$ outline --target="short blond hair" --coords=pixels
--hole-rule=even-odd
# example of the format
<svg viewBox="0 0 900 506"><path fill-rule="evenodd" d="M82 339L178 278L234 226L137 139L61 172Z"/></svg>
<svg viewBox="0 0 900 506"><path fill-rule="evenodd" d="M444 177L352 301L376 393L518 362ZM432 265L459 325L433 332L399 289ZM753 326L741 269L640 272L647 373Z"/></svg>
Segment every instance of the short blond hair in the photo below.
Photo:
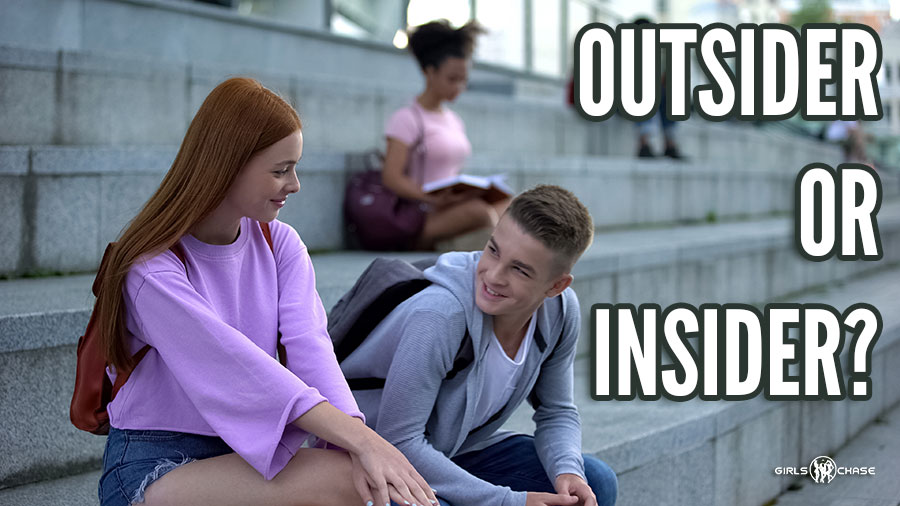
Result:
<svg viewBox="0 0 900 506"><path fill-rule="evenodd" d="M560 264L567 272L591 244L593 237L593 221L588 209L573 193L561 187L553 185L539 185L520 194L513 199L506 212L523 230L560 256Z"/></svg>

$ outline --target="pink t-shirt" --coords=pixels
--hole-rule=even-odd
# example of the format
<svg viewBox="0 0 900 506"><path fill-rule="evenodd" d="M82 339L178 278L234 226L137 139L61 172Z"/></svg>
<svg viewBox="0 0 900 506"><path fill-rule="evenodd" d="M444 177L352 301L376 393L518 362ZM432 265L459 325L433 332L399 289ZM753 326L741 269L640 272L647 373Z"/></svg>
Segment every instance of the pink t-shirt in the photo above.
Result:
<svg viewBox="0 0 900 506"><path fill-rule="evenodd" d="M422 139L421 143L409 154L407 176L421 184L459 174L466 159L471 153L471 146L465 132L464 124L457 114L445 107L440 111L427 111L416 100L411 105L397 110L386 123L385 136L402 142L412 149ZM422 135L424 126L424 138Z"/></svg>

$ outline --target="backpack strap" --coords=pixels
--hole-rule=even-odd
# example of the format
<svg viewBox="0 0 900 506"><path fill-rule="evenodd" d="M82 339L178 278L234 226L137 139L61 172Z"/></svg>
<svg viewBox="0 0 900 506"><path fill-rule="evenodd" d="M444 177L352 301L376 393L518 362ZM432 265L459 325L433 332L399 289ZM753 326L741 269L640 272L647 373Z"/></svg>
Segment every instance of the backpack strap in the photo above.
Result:
<svg viewBox="0 0 900 506"><path fill-rule="evenodd" d="M444 379L447 380L453 379L457 374L469 366L474 360L474 349L471 337L467 329L462 342L455 358L452 368L447 374Z"/></svg>
<svg viewBox="0 0 900 506"><path fill-rule="evenodd" d="M110 401L114 398L122 386L124 386L130 375L149 350L151 345L145 345L132 357L133 361L133 365L130 370L117 371L116 380L112 387ZM270 249L274 256L274 248L269 224L265 222L257 222ZM186 268L187 264L185 253L180 243L177 242L169 248ZM284 366L286 366L287 357L285 348L281 342L281 334L279 331L277 341L277 350L280 363ZM101 273L105 273L105 262L101 262L101 267L95 280L93 290L96 296L99 286L99 280L102 279ZM111 244L107 248L104 258L106 258L106 254L110 251Z"/></svg>
<svg viewBox="0 0 900 506"><path fill-rule="evenodd" d="M470 430L467 437L477 432L487 426L493 423L499 419L508 406L510 401L506 401L508 402L496 412L487 420L479 426Z"/></svg>
<svg viewBox="0 0 900 506"><path fill-rule="evenodd" d="M421 170L417 180L417 185L420 189L424 183L424 168L426 155L424 137L425 139L425 121L421 111L419 110L419 106L414 102L410 107L413 111L417 119L419 133L416 142L408 149L414 156L418 155L421 165ZM409 161L406 166L409 167Z"/></svg>
<svg viewBox="0 0 900 506"><path fill-rule="evenodd" d="M560 346L566 334L567 327L565 313L563 311L563 320L562 327L559 338L557 340L553 348L544 363L545 363L553 358ZM533 387L527 398L535 410L536 410L540 407L542 403ZM536 333L540 331L537 328Z"/></svg>
<svg viewBox="0 0 900 506"><path fill-rule="evenodd" d="M265 222L258 222L260 228L269 247L274 255L274 248L269 223Z"/></svg>
<svg viewBox="0 0 900 506"><path fill-rule="evenodd" d="M470 431L469 435L473 434L494 422L498 420L506 409L509 403L509 402L492 415L489 419L479 426ZM559 347L565 335L566 327L565 316L563 316L563 323L561 332L559 338L548 356L547 360L552 359ZM536 343L542 352L546 349L546 343L539 329L536 326L534 336ZM533 387L527 398L535 410L541 405L540 401Z"/></svg>
<svg viewBox="0 0 900 506"><path fill-rule="evenodd" d="M116 379L112 387L110 398L110 402L114 399L117 393L129 378L131 373L136 367L150 349L150 345L145 345L132 357L134 365L130 370L117 371Z"/></svg>
<svg viewBox="0 0 900 506"><path fill-rule="evenodd" d="M335 354L339 363L343 362L369 335L384 319L389 313L401 303L433 283L426 279L414 279L397 283L387 289L365 308L347 332L344 338L335 348Z"/></svg>
<svg viewBox="0 0 900 506"><path fill-rule="evenodd" d="M287 356L286 349L281 341L282 335L279 330L277 337L277 343L276 347L278 360L285 367L287 367ZM274 248L269 223L265 222L258 222L259 226L268 245L274 256Z"/></svg>

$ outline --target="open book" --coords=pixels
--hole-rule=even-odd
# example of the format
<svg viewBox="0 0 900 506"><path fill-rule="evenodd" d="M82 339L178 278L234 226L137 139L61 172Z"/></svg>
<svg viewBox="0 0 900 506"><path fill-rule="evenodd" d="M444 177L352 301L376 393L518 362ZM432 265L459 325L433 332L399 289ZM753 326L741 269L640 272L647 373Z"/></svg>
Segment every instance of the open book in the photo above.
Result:
<svg viewBox="0 0 900 506"><path fill-rule="evenodd" d="M454 192L461 192L469 190L480 190L484 192L480 197L489 203L493 203L513 196L514 192L510 186L506 183L504 175L500 174L488 176L478 176L463 174L455 176L441 179L429 182L423 185L423 191L426 193L432 193L443 190L448 189Z"/></svg>

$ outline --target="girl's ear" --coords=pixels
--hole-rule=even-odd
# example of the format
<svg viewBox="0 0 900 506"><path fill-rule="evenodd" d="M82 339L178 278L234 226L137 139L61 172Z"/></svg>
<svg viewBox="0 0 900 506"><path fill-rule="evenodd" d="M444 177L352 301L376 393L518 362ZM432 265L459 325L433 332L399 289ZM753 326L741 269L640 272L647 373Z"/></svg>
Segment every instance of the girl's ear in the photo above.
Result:
<svg viewBox="0 0 900 506"><path fill-rule="evenodd" d="M553 297L560 294L563 291L570 286L574 279L573 275L567 273L562 275L558 278L554 282L550 289L545 292L546 297Z"/></svg>

